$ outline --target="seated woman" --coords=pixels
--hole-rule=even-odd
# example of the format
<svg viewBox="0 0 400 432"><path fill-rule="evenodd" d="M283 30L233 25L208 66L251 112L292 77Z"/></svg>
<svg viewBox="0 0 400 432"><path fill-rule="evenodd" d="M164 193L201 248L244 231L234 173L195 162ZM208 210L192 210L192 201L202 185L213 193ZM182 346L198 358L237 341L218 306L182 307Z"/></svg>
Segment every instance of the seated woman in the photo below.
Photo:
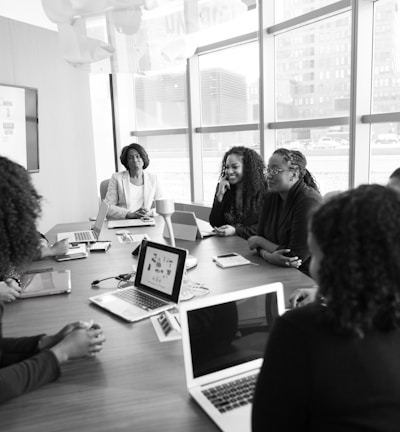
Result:
<svg viewBox="0 0 400 432"><path fill-rule="evenodd" d="M252 418L253 431L302 431L307 432L400 431L400 280L400 200L398 194L386 187L375 185L364 185L331 198L315 212L310 225L309 243L311 254L310 273L319 284L319 293L324 299L324 303L317 302L289 311L277 319L269 338L255 393Z"/></svg>
<svg viewBox="0 0 400 432"><path fill-rule="evenodd" d="M109 183L105 201L109 205L108 218L113 219L137 219L146 216L150 216L154 214L154 209L151 208L154 200L162 199L166 198L162 187L156 175L145 171L150 162L149 157L145 149L139 144L133 143L123 148L121 152L120 161L126 169L125 171L113 174Z"/></svg>
<svg viewBox="0 0 400 432"><path fill-rule="evenodd" d="M0 403L59 378L61 372L60 365L71 359L93 356L100 351L105 340L103 334L101 326L96 323L90 325L82 321L69 324L54 335L45 335L31 336L19 338L3 337L1 331L1 320L3 312L3 305L0 301ZM37 219L40 213L40 197L32 184L28 173L23 167L4 157L0 157L0 183L1 187L0 200L0 284L11 284L19 289L19 282L10 269L21 269L30 263L38 253L39 243L36 227ZM26 323L27 329L30 323ZM24 319L22 315L19 320Z"/></svg>
<svg viewBox="0 0 400 432"><path fill-rule="evenodd" d="M248 239L250 249L256 249L262 258L274 265L299 268L303 272L308 273L309 250L307 244L307 226L310 214L320 203L322 199L314 179L306 168L307 161L302 152L280 148L275 151L269 160L267 171L268 192L265 194L259 219L257 234Z"/></svg>
<svg viewBox="0 0 400 432"><path fill-rule="evenodd" d="M257 152L249 148L241 146L235 146L226 152L223 159L220 179L218 183L209 221L219 236L224 236L237 235L246 239L251 235L256 233L258 218L262 197L266 190L266 184L264 171L265 167L264 161Z"/></svg>

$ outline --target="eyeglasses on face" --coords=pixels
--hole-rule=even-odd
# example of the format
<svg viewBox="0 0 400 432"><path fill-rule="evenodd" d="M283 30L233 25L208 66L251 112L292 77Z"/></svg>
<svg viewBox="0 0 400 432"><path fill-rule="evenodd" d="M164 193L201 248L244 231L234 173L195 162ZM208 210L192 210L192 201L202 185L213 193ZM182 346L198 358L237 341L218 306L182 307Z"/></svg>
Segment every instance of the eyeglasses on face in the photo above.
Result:
<svg viewBox="0 0 400 432"><path fill-rule="evenodd" d="M266 172L268 175L275 176L280 173L286 171L291 171L294 169L290 169L274 168L266 167Z"/></svg>

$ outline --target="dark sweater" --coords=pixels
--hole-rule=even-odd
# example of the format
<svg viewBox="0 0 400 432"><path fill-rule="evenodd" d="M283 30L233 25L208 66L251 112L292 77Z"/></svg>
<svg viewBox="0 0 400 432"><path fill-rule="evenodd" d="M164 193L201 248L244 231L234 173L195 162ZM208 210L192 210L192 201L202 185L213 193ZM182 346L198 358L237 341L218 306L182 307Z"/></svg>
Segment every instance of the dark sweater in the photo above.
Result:
<svg viewBox="0 0 400 432"><path fill-rule="evenodd" d="M215 196L209 219L210 225L218 227L226 224L233 226L236 230L237 235L245 239L256 234L260 210L263 196L263 192L260 192L254 200L250 204L250 208L247 214L245 214L236 208L236 196L235 187L233 187L225 192L222 202L218 202L216 195Z"/></svg>
<svg viewBox="0 0 400 432"><path fill-rule="evenodd" d="M3 305L0 304L0 403L17 396L35 389L58 378L60 374L60 368L57 360L52 351L46 350L38 352L37 348L38 342L41 336L14 338L2 338L2 331L1 320L3 312Z"/></svg>
<svg viewBox="0 0 400 432"><path fill-rule="evenodd" d="M386 333L375 332L367 335L362 339L338 334L328 322L323 322L320 318L323 311L321 305L313 304L308 306L290 311L278 318L272 331L266 348L265 357L257 385L254 401L252 418L253 432L262 431L297 432L355 432L359 431L400 432L400 331L393 331Z"/></svg>
<svg viewBox="0 0 400 432"><path fill-rule="evenodd" d="M307 272L308 266L308 260L310 256L307 244L308 223L311 212L321 203L322 199L320 194L300 180L291 188L285 201L284 202L278 192L267 192L264 197L258 224L257 234L278 245L278 249L291 249L293 255L299 257L303 262L303 266L299 269Z"/></svg>

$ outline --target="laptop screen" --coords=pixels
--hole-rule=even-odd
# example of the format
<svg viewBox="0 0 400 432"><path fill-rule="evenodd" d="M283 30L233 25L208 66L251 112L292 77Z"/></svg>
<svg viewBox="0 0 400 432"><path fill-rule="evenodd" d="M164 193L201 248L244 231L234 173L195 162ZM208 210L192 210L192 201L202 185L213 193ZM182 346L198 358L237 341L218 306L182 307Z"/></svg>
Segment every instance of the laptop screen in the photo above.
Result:
<svg viewBox="0 0 400 432"><path fill-rule="evenodd" d="M186 250L145 240L143 240L140 250L135 282L136 287L145 289L168 301L178 302L180 290L185 269L185 263L187 254Z"/></svg>
<svg viewBox="0 0 400 432"><path fill-rule="evenodd" d="M99 210L95 223L93 227L93 231L97 234L97 237L99 237L100 233L106 217L109 208L108 204L103 201L100 206Z"/></svg>
<svg viewBox="0 0 400 432"><path fill-rule="evenodd" d="M193 377L196 378L254 360L263 358L267 340L274 320L278 315L277 292L273 292L250 297L187 311L188 326L193 372Z"/></svg>

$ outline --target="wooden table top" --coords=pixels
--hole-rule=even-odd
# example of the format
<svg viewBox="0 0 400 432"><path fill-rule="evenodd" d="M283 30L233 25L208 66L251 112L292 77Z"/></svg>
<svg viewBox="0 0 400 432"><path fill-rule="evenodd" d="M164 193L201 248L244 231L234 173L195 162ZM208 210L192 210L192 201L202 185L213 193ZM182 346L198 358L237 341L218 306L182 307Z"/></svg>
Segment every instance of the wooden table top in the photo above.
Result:
<svg viewBox="0 0 400 432"><path fill-rule="evenodd" d="M177 432L218 431L217 427L190 397L186 390L182 349L180 341L159 342L150 320L130 324L89 303L90 296L116 288L117 280L103 281L99 288L91 288L92 280L130 272L137 259L131 255L132 244L120 244L114 231L105 229L102 235L112 241L112 247L106 252L92 252L88 258L58 263L51 258L33 263L31 268L71 269L72 289L71 294L20 300L5 306L3 325L4 336L23 336L56 332L67 323L78 320L93 320L102 323L107 340L101 353L95 358L73 361L63 365L60 379L37 390L0 405L0 429L8 432L17 431L112 431L173 431ZM210 290L210 295L280 281L284 286L286 300L293 290L312 286L315 282L297 270L271 266L247 248L247 242L237 236L221 238L212 237L192 242L176 240L177 246L185 248L198 259L197 267L189 271L190 279L204 283ZM237 252L259 265L223 269L216 266L210 257L227 252ZM157 227L134 228L128 229L133 233L147 233L153 241L168 242L162 235L163 220L157 219ZM58 224L46 235L51 242L55 241L57 232L87 229L88 224Z"/></svg>

